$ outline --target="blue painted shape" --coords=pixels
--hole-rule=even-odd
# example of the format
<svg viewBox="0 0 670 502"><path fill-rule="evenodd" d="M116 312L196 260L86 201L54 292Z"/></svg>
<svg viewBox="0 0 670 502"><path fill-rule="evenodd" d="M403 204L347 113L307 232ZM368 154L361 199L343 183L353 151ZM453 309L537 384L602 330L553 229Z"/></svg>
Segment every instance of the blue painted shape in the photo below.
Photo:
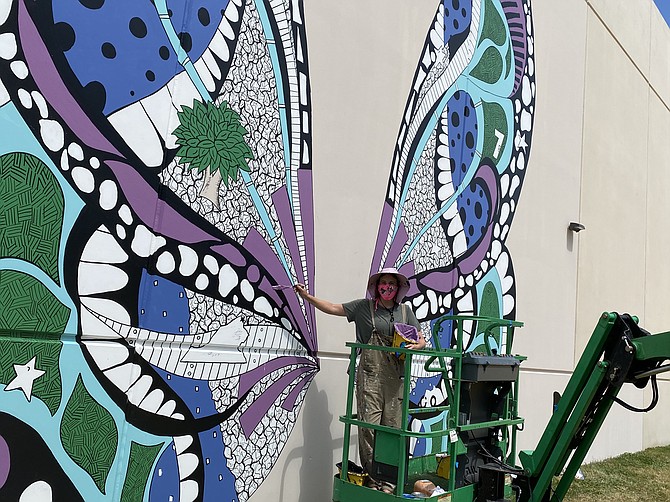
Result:
<svg viewBox="0 0 670 502"><path fill-rule="evenodd" d="M455 188L459 187L466 175L474 159L477 145L478 133L478 121L474 103L469 93L462 90L457 90L447 103L448 122L449 154L451 159L452 179Z"/></svg>
<svg viewBox="0 0 670 502"><path fill-rule="evenodd" d="M153 2L140 2L132 0L98 1L63 0L53 3L54 30L61 40L69 40L71 46L62 47L68 64L78 80L86 89L90 102L96 103L106 115L159 90L175 75L183 70L169 41ZM229 0L189 0L186 4L174 1L168 2L171 21L191 61L196 61L201 56L211 40L222 18L222 13Z"/></svg>
<svg viewBox="0 0 670 502"><path fill-rule="evenodd" d="M159 458L150 481L149 500L161 500L179 502L179 474L177 468L177 461L175 449L171 445L165 449Z"/></svg>
<svg viewBox="0 0 670 502"><path fill-rule="evenodd" d="M488 189L481 181L475 178L473 179L468 188L461 193L458 198L457 205L460 217L465 233L466 240L468 248L474 246L482 237L488 226L491 210L491 204Z"/></svg>
<svg viewBox="0 0 670 502"><path fill-rule="evenodd" d="M670 25L670 0L653 0L656 6L668 25Z"/></svg>
<svg viewBox="0 0 670 502"><path fill-rule="evenodd" d="M138 303L140 328L177 334L188 334L190 313L188 301L183 287L163 278L149 274L143 269L141 291L145 291ZM205 473L204 500L215 499L224 496L232 502L237 502L237 495L234 484L235 478L228 468L224 453L224 445L219 426L200 433L201 459ZM171 374L159 368L154 367L155 371L179 396L196 418L214 415L217 411L208 381L191 379ZM151 488L151 500L168 500L171 494L177 502L179 477L176 471L176 458L164 453L153 476ZM173 480L165 476L173 476L177 484L176 495Z"/></svg>
<svg viewBox="0 0 670 502"><path fill-rule="evenodd" d="M176 334L188 334L190 314L188 300L184 288L164 278L152 275L143 270L142 274L140 291L142 292L138 301L139 327L152 330Z"/></svg>
<svg viewBox="0 0 670 502"><path fill-rule="evenodd" d="M472 13L472 0L444 0L443 4L444 8L444 35L445 45L448 45L450 55L454 54L466 39L470 29Z"/></svg>
<svg viewBox="0 0 670 502"><path fill-rule="evenodd" d="M204 500L224 500L232 502L238 502L238 497L235 488L235 478L228 468L224 453L224 445L220 427L217 426L208 431L205 431L199 434L202 448L202 460L204 464L205 475Z"/></svg>

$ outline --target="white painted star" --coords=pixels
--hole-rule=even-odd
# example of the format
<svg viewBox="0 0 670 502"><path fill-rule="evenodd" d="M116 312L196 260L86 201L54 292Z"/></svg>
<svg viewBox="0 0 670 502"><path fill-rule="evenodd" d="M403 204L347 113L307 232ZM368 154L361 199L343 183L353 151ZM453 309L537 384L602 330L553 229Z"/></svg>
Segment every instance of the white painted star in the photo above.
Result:
<svg viewBox="0 0 670 502"><path fill-rule="evenodd" d="M6 385L5 390L6 391L17 389L21 389L29 402L31 399L33 385L36 379L46 373L42 370L35 368L36 356L27 363L23 365L18 364L14 364L14 369L16 373L16 377Z"/></svg>
<svg viewBox="0 0 670 502"><path fill-rule="evenodd" d="M525 153L528 146L528 145L526 141L526 136L524 133L523 135L518 131L516 132L515 141L515 145L517 149L523 149Z"/></svg>

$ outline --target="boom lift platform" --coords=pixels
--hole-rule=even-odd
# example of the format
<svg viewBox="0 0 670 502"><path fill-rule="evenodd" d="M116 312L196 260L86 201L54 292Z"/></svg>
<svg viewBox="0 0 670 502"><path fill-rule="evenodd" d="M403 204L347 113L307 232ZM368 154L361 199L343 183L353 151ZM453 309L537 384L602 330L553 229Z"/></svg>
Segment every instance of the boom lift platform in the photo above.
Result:
<svg viewBox="0 0 670 502"><path fill-rule="evenodd" d="M523 326L521 322L474 316L442 316L433 325L433 348L422 351L348 343L351 350L346 414L339 418L344 424L343 454L340 473L335 476L332 501L337 502L381 502L418 498L422 500L446 502L561 502L613 404L617 402L630 410L643 412L651 410L658 401L657 374L670 370L670 332L651 334L638 326L638 319L631 315L605 312L601 317L536 448L518 453L520 467L516 462L517 434L525 420L518 416L518 389L519 367L526 357L512 354L514 329ZM390 351L406 354L402 426L398 429L361 422L353 411L356 354L361 349ZM389 494L366 487L360 477L351 476L349 450L352 426L375 429L374 478L396 484L394 493ZM447 395L446 405L424 408L410 409L410 371L413 358L421 357L427 374L441 375ZM644 409L636 409L620 401L617 396L623 384L629 382L642 389L651 381L653 393L651 405ZM409 430L409 414L415 417L445 415L444 426L421 432ZM483 331L483 344L473 353L462 346L465 323ZM442 493L426 497L412 496L414 481L427 479L443 489ZM454 323L454 335L448 348L441 349L438 335L444 323ZM420 456L410 456L411 438L428 440L433 449ZM553 477L562 474L560 481L552 488Z"/></svg>

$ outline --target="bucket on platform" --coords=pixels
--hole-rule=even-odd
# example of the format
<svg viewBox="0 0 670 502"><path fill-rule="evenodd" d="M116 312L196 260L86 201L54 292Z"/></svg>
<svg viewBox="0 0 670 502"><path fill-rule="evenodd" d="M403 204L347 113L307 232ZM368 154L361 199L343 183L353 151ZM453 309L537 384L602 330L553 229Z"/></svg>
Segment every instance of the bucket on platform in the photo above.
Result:
<svg viewBox="0 0 670 502"><path fill-rule="evenodd" d="M347 478L349 482L361 486L365 485L368 477L368 473L364 472L363 468L354 462L350 461L348 463L348 474ZM341 480L342 468L342 462L338 462L336 466L338 470L338 475Z"/></svg>
<svg viewBox="0 0 670 502"><path fill-rule="evenodd" d="M446 454L436 454L437 466L437 475L445 479L449 479L450 475L451 460L450 455Z"/></svg>

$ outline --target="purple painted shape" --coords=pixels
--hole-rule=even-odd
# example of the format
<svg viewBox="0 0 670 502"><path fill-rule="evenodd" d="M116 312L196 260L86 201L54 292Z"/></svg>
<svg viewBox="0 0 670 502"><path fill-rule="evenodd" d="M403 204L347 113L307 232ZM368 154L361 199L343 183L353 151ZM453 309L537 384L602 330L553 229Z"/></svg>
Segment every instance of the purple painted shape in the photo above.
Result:
<svg viewBox="0 0 670 502"><path fill-rule="evenodd" d="M77 137L88 146L103 151L117 155L121 155L83 111L76 100L65 86L37 29L31 18L23 1L19 1L18 21L21 45L31 74L42 94L49 103Z"/></svg>
<svg viewBox="0 0 670 502"><path fill-rule="evenodd" d="M284 282L289 278L285 271L278 258L265 240L255 228L251 228L248 233L243 243L246 249L253 253L254 257L261 262L270 275L275 281ZM266 296L274 300L276 305L279 306L286 315L294 327L296 326L296 320L291 310L286 310L286 299L297 296L293 292L287 293L276 289L272 283L264 277L262 281L255 287L264 292ZM280 274L278 279L276 274Z"/></svg>
<svg viewBox="0 0 670 502"><path fill-rule="evenodd" d="M492 239L492 235L493 229L490 223L486 231L483 236L479 241L477 246L463 259L457 264L461 275L468 275L478 268L485 258L486 253L489 251Z"/></svg>
<svg viewBox="0 0 670 502"><path fill-rule="evenodd" d="M399 226L398 230L392 241L390 248L384 263L384 267L393 267L397 261L403 248L407 242L408 236L405 225L401 222ZM373 272L377 272L376 270Z"/></svg>
<svg viewBox="0 0 670 502"><path fill-rule="evenodd" d="M174 208L158 198L158 194L140 174L132 166L122 161L108 160L104 162L113 172L123 193L136 214L149 229L160 234L184 243L195 243L203 241L220 240L203 230L188 220ZM156 215L160 215L160 220L156 224Z"/></svg>
<svg viewBox="0 0 670 502"><path fill-rule="evenodd" d="M269 281L267 277L264 277L260 283L257 286L259 290L266 292L267 296L271 298L275 303L276 305L280 306L284 304L283 299L279 295L280 289L277 289L275 285L272 285ZM292 286L287 287L292 290Z"/></svg>
<svg viewBox="0 0 670 502"><path fill-rule="evenodd" d="M265 390L240 416L240 424L246 437L249 438L255 428L261 421L263 417L289 385L307 371L314 371L310 368L302 367L291 371L285 374L269 386Z"/></svg>
<svg viewBox="0 0 670 502"><path fill-rule="evenodd" d="M287 190L285 186L283 186L272 194L272 199L279 221L283 236L288 248L296 276L296 282L305 283L300 255L293 216ZM316 351L317 345L313 319L313 313L314 307L310 304L305 302L307 313L307 322L308 330L303 333L308 344L312 348ZM295 296L294 293L287 288L286 296L291 295Z"/></svg>
<svg viewBox="0 0 670 502"><path fill-rule="evenodd" d="M215 245L211 247L212 251L222 256L225 256L230 263L236 266L241 267L246 265L247 261L243 255L234 245L228 243L226 244Z"/></svg>
<svg viewBox="0 0 670 502"><path fill-rule="evenodd" d="M0 488L2 488L7 480L9 473L11 465L11 457L9 447L5 439L0 434Z"/></svg>
<svg viewBox="0 0 670 502"><path fill-rule="evenodd" d="M458 282L459 273L457 269L452 269L448 271L434 271L430 272L423 277L417 280L417 282L426 287L442 293L448 293L454 290Z"/></svg>
<svg viewBox="0 0 670 502"><path fill-rule="evenodd" d="M295 408L297 400L304 387L308 386L313 379L316 373L315 371L308 373L304 374L299 377L300 381L298 381L294 387L289 393L286 398L282 403L282 408L287 411L291 411Z"/></svg>
<svg viewBox="0 0 670 502"><path fill-rule="evenodd" d="M250 265L247 271L247 278L252 282L257 282L261 277L260 272L257 266L255 265Z"/></svg>
<svg viewBox="0 0 670 502"><path fill-rule="evenodd" d="M295 272L297 281L301 283L305 282L302 272L302 265L299 260L300 256L295 230L294 222L286 186L283 186L272 194L272 201L277 215L284 239L288 248Z"/></svg>
<svg viewBox="0 0 670 502"><path fill-rule="evenodd" d="M302 219L302 225L303 237L305 245L305 257L307 268L308 279L310 284L314 284L315 272L314 231L313 183L312 171L308 169L300 169L298 172L298 182L300 194L300 204ZM309 324L312 329L314 340L312 341L315 352L318 347L318 341L316 337L316 327L315 310L313 306L306 304L306 311Z"/></svg>
<svg viewBox="0 0 670 502"><path fill-rule="evenodd" d="M381 265L381 258L385 242L390 229L390 224L393 212L393 207L386 201L383 207L379 230L375 247L375 252L371 266L371 272L373 273L383 268Z"/></svg>
<svg viewBox="0 0 670 502"><path fill-rule="evenodd" d="M290 280L278 258L267 242L255 228L251 228L247 236L244 241L244 247L253 254L256 259L261 262L270 275L279 283L284 283ZM286 303L282 309L289 320L303 336L309 348L313 350L313 342L308 335L309 331L299 303L296 294L292 292L284 295ZM269 283L262 283L257 287L261 290L269 297L272 297L278 293L273 289ZM297 317L294 313L298 313Z"/></svg>
<svg viewBox="0 0 670 502"><path fill-rule="evenodd" d="M309 366L315 369L315 364L311 359L295 356L284 356L272 359L266 363L250 371L240 375L238 389L238 398L247 392L263 378L273 372L285 367L293 365Z"/></svg>
<svg viewBox="0 0 670 502"><path fill-rule="evenodd" d="M404 275L409 278L413 277L415 274L415 270L414 261L410 261L405 263L398 269L398 270Z"/></svg>
<svg viewBox="0 0 670 502"><path fill-rule="evenodd" d="M523 0L508 0L502 3L503 10L508 22L511 40L511 44L515 57L515 84L510 96L514 95L517 91L521 83L528 57L527 48L527 32L526 17L524 13L523 4Z"/></svg>
<svg viewBox="0 0 670 502"><path fill-rule="evenodd" d="M251 227L248 232L243 242L243 247L257 259L265 268L273 278L277 280L277 283L290 283L292 282L274 251L255 227Z"/></svg>
<svg viewBox="0 0 670 502"><path fill-rule="evenodd" d="M400 272L408 278L409 286L410 286L403 301L406 301L416 295L420 293L418 286L417 280L415 276L415 269L414 262L410 261L402 265L399 269Z"/></svg>

